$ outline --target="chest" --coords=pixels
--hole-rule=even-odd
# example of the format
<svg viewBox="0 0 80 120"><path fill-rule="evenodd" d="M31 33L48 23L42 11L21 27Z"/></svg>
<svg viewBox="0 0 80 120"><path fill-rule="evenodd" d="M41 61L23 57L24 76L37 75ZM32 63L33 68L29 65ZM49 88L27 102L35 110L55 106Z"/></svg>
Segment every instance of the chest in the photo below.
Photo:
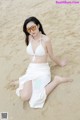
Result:
<svg viewBox="0 0 80 120"><path fill-rule="evenodd" d="M44 49L45 53L46 51L46 46L44 42L44 41L33 42L32 40L31 45L32 49L34 53L38 50Z"/></svg>

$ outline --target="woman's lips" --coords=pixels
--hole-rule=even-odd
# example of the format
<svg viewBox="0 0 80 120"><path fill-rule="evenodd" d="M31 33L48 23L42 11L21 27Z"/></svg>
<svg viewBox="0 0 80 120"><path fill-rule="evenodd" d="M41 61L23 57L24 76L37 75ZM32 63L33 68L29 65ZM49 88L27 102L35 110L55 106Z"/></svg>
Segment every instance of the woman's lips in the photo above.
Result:
<svg viewBox="0 0 80 120"><path fill-rule="evenodd" d="M32 34L35 35L35 33Z"/></svg>

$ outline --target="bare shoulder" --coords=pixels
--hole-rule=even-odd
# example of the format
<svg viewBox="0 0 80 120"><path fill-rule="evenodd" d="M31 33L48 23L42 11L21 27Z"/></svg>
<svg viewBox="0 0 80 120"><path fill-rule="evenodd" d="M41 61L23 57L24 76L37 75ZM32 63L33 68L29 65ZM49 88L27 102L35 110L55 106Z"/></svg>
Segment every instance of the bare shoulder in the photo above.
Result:
<svg viewBox="0 0 80 120"><path fill-rule="evenodd" d="M45 43L50 42L50 38L46 35L43 34L43 40Z"/></svg>

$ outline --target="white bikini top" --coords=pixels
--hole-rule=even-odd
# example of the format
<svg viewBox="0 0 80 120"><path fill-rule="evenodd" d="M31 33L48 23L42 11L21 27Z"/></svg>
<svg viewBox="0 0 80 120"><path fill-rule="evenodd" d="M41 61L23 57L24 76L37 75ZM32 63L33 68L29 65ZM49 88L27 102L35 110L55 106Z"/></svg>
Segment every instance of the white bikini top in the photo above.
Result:
<svg viewBox="0 0 80 120"><path fill-rule="evenodd" d="M33 51L31 41L30 41L28 46L27 46L26 50L29 55L33 55L33 57L32 61L34 61L36 56L44 56L45 55L45 51L41 43L42 37L41 37L40 41L40 45L38 45L38 46L35 51L36 52Z"/></svg>

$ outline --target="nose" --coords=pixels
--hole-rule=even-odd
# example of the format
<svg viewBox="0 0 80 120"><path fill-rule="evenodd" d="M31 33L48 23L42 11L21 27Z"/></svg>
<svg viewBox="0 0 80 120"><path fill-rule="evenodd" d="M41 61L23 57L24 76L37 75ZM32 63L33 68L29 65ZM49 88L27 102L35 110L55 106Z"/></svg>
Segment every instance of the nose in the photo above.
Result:
<svg viewBox="0 0 80 120"><path fill-rule="evenodd" d="M33 32L32 28L31 31L32 32Z"/></svg>
<svg viewBox="0 0 80 120"><path fill-rule="evenodd" d="M31 33L34 34L34 32L35 31L31 30Z"/></svg>

